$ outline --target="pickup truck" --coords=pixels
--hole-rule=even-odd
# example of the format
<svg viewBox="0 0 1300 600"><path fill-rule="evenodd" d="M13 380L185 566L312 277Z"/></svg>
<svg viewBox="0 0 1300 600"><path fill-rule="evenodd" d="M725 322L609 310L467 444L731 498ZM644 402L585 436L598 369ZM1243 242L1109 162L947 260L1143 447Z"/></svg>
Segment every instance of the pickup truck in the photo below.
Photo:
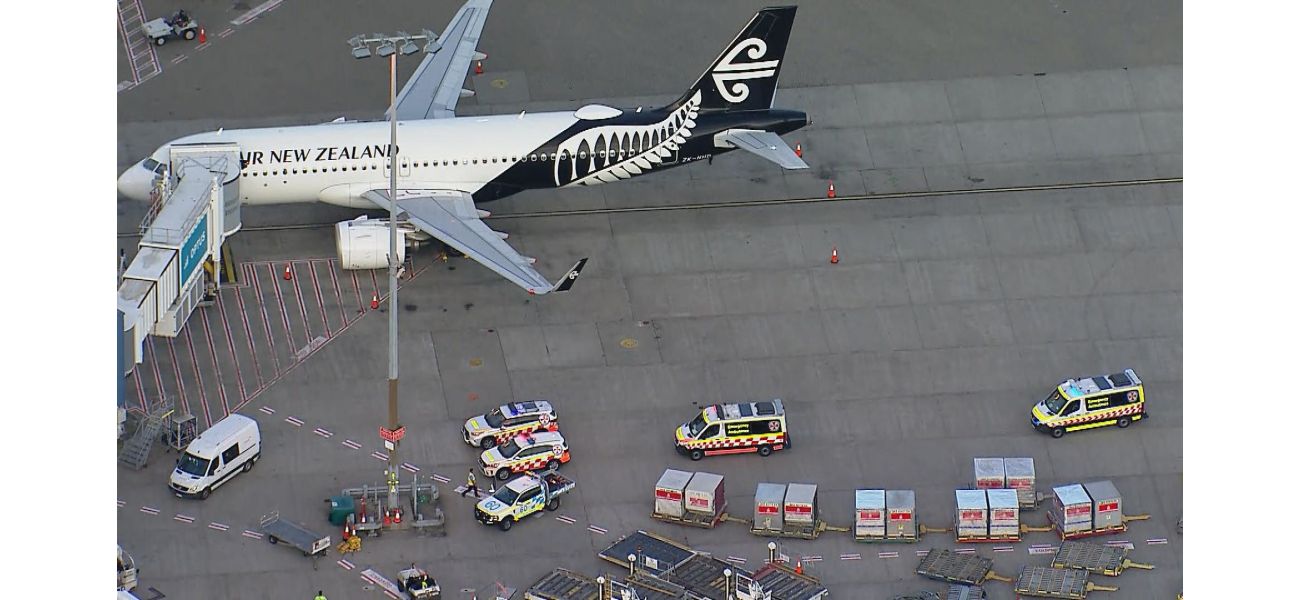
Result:
<svg viewBox="0 0 1300 600"><path fill-rule="evenodd" d="M538 473L526 473L509 481L492 495L479 502L475 508L475 518L485 525L496 525L503 531L509 531L516 522L544 508L549 511L557 510L560 505L559 497L576 488L576 483L551 470Z"/></svg>

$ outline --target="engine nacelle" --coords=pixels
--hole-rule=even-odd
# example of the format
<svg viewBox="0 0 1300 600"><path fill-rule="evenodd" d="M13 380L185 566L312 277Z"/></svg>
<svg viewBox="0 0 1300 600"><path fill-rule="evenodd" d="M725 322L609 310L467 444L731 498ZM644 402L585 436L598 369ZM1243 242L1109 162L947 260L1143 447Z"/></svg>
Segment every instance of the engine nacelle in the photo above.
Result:
<svg viewBox="0 0 1300 600"><path fill-rule="evenodd" d="M388 268L389 239L388 220L372 219L362 216L357 219L336 223L336 242L341 268L348 270L362 270ZM409 224L398 222L399 242L397 250L399 264L404 261L406 248L409 240L416 242L427 241L431 237Z"/></svg>

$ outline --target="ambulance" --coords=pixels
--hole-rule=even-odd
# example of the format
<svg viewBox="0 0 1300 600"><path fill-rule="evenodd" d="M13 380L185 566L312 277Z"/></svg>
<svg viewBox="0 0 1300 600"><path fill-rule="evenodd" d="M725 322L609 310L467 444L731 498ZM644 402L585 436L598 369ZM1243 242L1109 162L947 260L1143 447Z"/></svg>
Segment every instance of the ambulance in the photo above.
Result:
<svg viewBox="0 0 1300 600"><path fill-rule="evenodd" d="M558 431L557 414L549 402L542 400L518 402L503 405L485 414L474 417L466 421L462 430L462 435L465 443L485 450L507 441L513 436L523 432Z"/></svg>
<svg viewBox="0 0 1300 600"><path fill-rule="evenodd" d="M1031 424L1040 432L1048 433L1054 438L1060 438L1067 432L1114 425L1126 429L1132 422L1146 418L1143 383L1131 368L1119 373L1082 379L1068 379L1059 384L1051 394L1031 409Z"/></svg>
<svg viewBox="0 0 1300 600"><path fill-rule="evenodd" d="M766 457L774 450L780 450L790 445L783 406L780 398L769 401L713 405L706 407L694 419L678 428L675 433L676 451L696 461L708 455L754 452Z"/></svg>
<svg viewBox="0 0 1300 600"><path fill-rule="evenodd" d="M510 478L512 474L533 470L553 470L570 461L570 453L564 438L559 432L544 431L534 434L526 432L516 436L506 443L483 451L480 458L480 466L484 475L504 481Z"/></svg>

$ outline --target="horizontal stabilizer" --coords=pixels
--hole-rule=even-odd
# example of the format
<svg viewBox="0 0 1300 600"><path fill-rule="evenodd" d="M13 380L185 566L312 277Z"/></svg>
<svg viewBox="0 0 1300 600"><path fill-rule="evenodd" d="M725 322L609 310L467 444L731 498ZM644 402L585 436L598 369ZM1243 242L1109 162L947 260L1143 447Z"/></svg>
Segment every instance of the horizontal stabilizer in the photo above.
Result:
<svg viewBox="0 0 1300 600"><path fill-rule="evenodd" d="M714 135L714 146L721 148L737 148L747 151L777 164L785 169L806 169L810 167L776 134L768 131L746 129L729 129Z"/></svg>

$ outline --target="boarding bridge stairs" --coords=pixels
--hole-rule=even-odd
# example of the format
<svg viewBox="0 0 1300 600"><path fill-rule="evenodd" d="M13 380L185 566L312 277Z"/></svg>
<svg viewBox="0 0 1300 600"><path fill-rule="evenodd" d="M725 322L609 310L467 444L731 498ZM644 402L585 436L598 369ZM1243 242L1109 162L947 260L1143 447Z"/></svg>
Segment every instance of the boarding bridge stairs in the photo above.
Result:
<svg viewBox="0 0 1300 600"><path fill-rule="evenodd" d="M119 462L135 470L139 470L147 466L149 456L155 442L160 438L165 421L173 413L173 407L169 402L157 406L138 423L135 433L120 449L118 458Z"/></svg>

